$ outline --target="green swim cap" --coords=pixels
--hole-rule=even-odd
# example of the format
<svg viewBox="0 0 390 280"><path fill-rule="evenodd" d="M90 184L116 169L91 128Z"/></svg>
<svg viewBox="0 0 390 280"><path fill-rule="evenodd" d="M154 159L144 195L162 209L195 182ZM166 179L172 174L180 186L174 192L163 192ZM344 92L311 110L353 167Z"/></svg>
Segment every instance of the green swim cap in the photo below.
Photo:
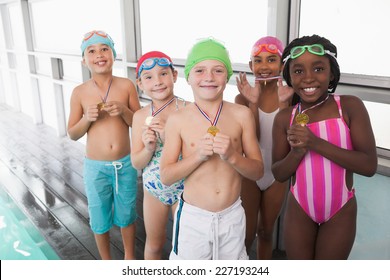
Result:
<svg viewBox="0 0 390 280"><path fill-rule="evenodd" d="M186 80L188 80L188 75L192 68L198 63L205 60L217 60L223 63L228 71L228 75L227 80L229 80L233 73L231 63L228 52L224 45L217 41L211 38L208 38L197 43L193 46L188 55L185 66L184 71Z"/></svg>

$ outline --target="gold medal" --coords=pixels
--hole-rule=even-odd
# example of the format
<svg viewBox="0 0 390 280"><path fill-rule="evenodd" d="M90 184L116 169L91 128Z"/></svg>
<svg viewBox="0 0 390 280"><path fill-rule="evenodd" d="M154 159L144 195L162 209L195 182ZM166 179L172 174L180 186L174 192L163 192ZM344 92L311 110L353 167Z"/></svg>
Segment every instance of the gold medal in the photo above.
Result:
<svg viewBox="0 0 390 280"><path fill-rule="evenodd" d="M145 125L149 125L148 126L152 123L153 117L154 116L148 116L145 120Z"/></svg>
<svg viewBox="0 0 390 280"><path fill-rule="evenodd" d="M302 125L306 125L309 121L309 116L307 114L303 113L298 113L298 114L295 118L296 123Z"/></svg>
<svg viewBox="0 0 390 280"><path fill-rule="evenodd" d="M312 109L317 107L326 102L329 97L329 95L327 95L325 99L314 105L301 111L301 103L298 104L298 112L299 112L295 118L296 123L301 125L306 126L307 125L309 121L309 117L305 112Z"/></svg>
<svg viewBox="0 0 390 280"><path fill-rule="evenodd" d="M215 126L210 126L207 131L207 133L209 133L214 136L216 136L216 135L219 131L219 129Z"/></svg>
<svg viewBox="0 0 390 280"><path fill-rule="evenodd" d="M100 96L102 101L101 103L97 104L97 107L99 112L103 110L105 106L108 96L110 89L112 84L113 78L111 78L110 83L107 90L106 94L104 98ZM93 79L94 85L98 87L97 83Z"/></svg>
<svg viewBox="0 0 390 280"><path fill-rule="evenodd" d="M106 103L102 102L98 104L97 105L98 111L102 111L105 105L105 104Z"/></svg>
<svg viewBox="0 0 390 280"><path fill-rule="evenodd" d="M219 130L216 126L217 123L222 110L223 102L224 101L222 101L219 106L218 110L215 116L214 121L211 121L209 117L206 112L205 112L195 103L194 103L199 110L206 119L210 122L211 126L207 129L207 133L208 133L214 136L214 138L219 131Z"/></svg>

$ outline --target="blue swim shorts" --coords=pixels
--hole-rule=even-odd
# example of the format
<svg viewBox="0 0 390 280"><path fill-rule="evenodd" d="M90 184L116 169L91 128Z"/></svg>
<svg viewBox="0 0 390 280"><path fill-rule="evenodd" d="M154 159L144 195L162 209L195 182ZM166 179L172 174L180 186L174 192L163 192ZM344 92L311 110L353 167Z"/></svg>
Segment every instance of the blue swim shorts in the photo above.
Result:
<svg viewBox="0 0 390 280"><path fill-rule="evenodd" d="M88 207L90 218L90 225L93 232L97 234L102 234L110 230L114 224L120 227L125 227L134 223L137 216L136 211L137 185L137 171L132 167L131 162L130 155L115 161L100 161L84 158L84 182L88 203Z"/></svg>

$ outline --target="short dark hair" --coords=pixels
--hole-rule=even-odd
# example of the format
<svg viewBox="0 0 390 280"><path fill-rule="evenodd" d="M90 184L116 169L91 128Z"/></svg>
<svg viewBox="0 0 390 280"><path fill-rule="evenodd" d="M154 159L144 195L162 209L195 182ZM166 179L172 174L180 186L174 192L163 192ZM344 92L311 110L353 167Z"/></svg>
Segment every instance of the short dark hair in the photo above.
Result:
<svg viewBox="0 0 390 280"><path fill-rule="evenodd" d="M297 46L311 45L316 44L321 44L324 48L324 49L334 53L337 58L337 47L333 44L327 39L315 34L311 36L305 36L295 39L286 46L282 55L282 62L290 53L291 49ZM340 70L339 65L336 58L328 54L325 54L329 59L332 73L334 78L329 84L328 89L328 93L334 93L339 82L340 78ZM287 85L291 87L291 79L289 69L291 59L289 59L284 63L283 73L283 77L287 84Z"/></svg>

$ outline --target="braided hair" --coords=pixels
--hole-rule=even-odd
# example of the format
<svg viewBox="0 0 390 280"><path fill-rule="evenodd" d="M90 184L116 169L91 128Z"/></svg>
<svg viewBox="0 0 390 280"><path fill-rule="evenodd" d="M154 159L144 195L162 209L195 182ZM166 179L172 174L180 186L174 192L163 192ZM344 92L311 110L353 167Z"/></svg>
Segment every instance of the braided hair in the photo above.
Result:
<svg viewBox="0 0 390 280"><path fill-rule="evenodd" d="M286 46L282 55L282 62L289 54L290 56L291 49L297 46L311 45L316 44L321 44L324 48L324 49L334 53L337 58L337 47L333 44L327 39L318 35L314 35L310 36L305 36L295 39ZM331 70L331 72L333 75L333 80L329 82L328 89L328 93L334 93L340 79L340 70L339 65L336 58L328 54L324 55L329 58ZM291 59L289 59L284 63L283 73L283 77L286 82L288 86L292 87L290 74L289 71ZM299 101L299 98L296 93L294 93L293 100L293 105Z"/></svg>

